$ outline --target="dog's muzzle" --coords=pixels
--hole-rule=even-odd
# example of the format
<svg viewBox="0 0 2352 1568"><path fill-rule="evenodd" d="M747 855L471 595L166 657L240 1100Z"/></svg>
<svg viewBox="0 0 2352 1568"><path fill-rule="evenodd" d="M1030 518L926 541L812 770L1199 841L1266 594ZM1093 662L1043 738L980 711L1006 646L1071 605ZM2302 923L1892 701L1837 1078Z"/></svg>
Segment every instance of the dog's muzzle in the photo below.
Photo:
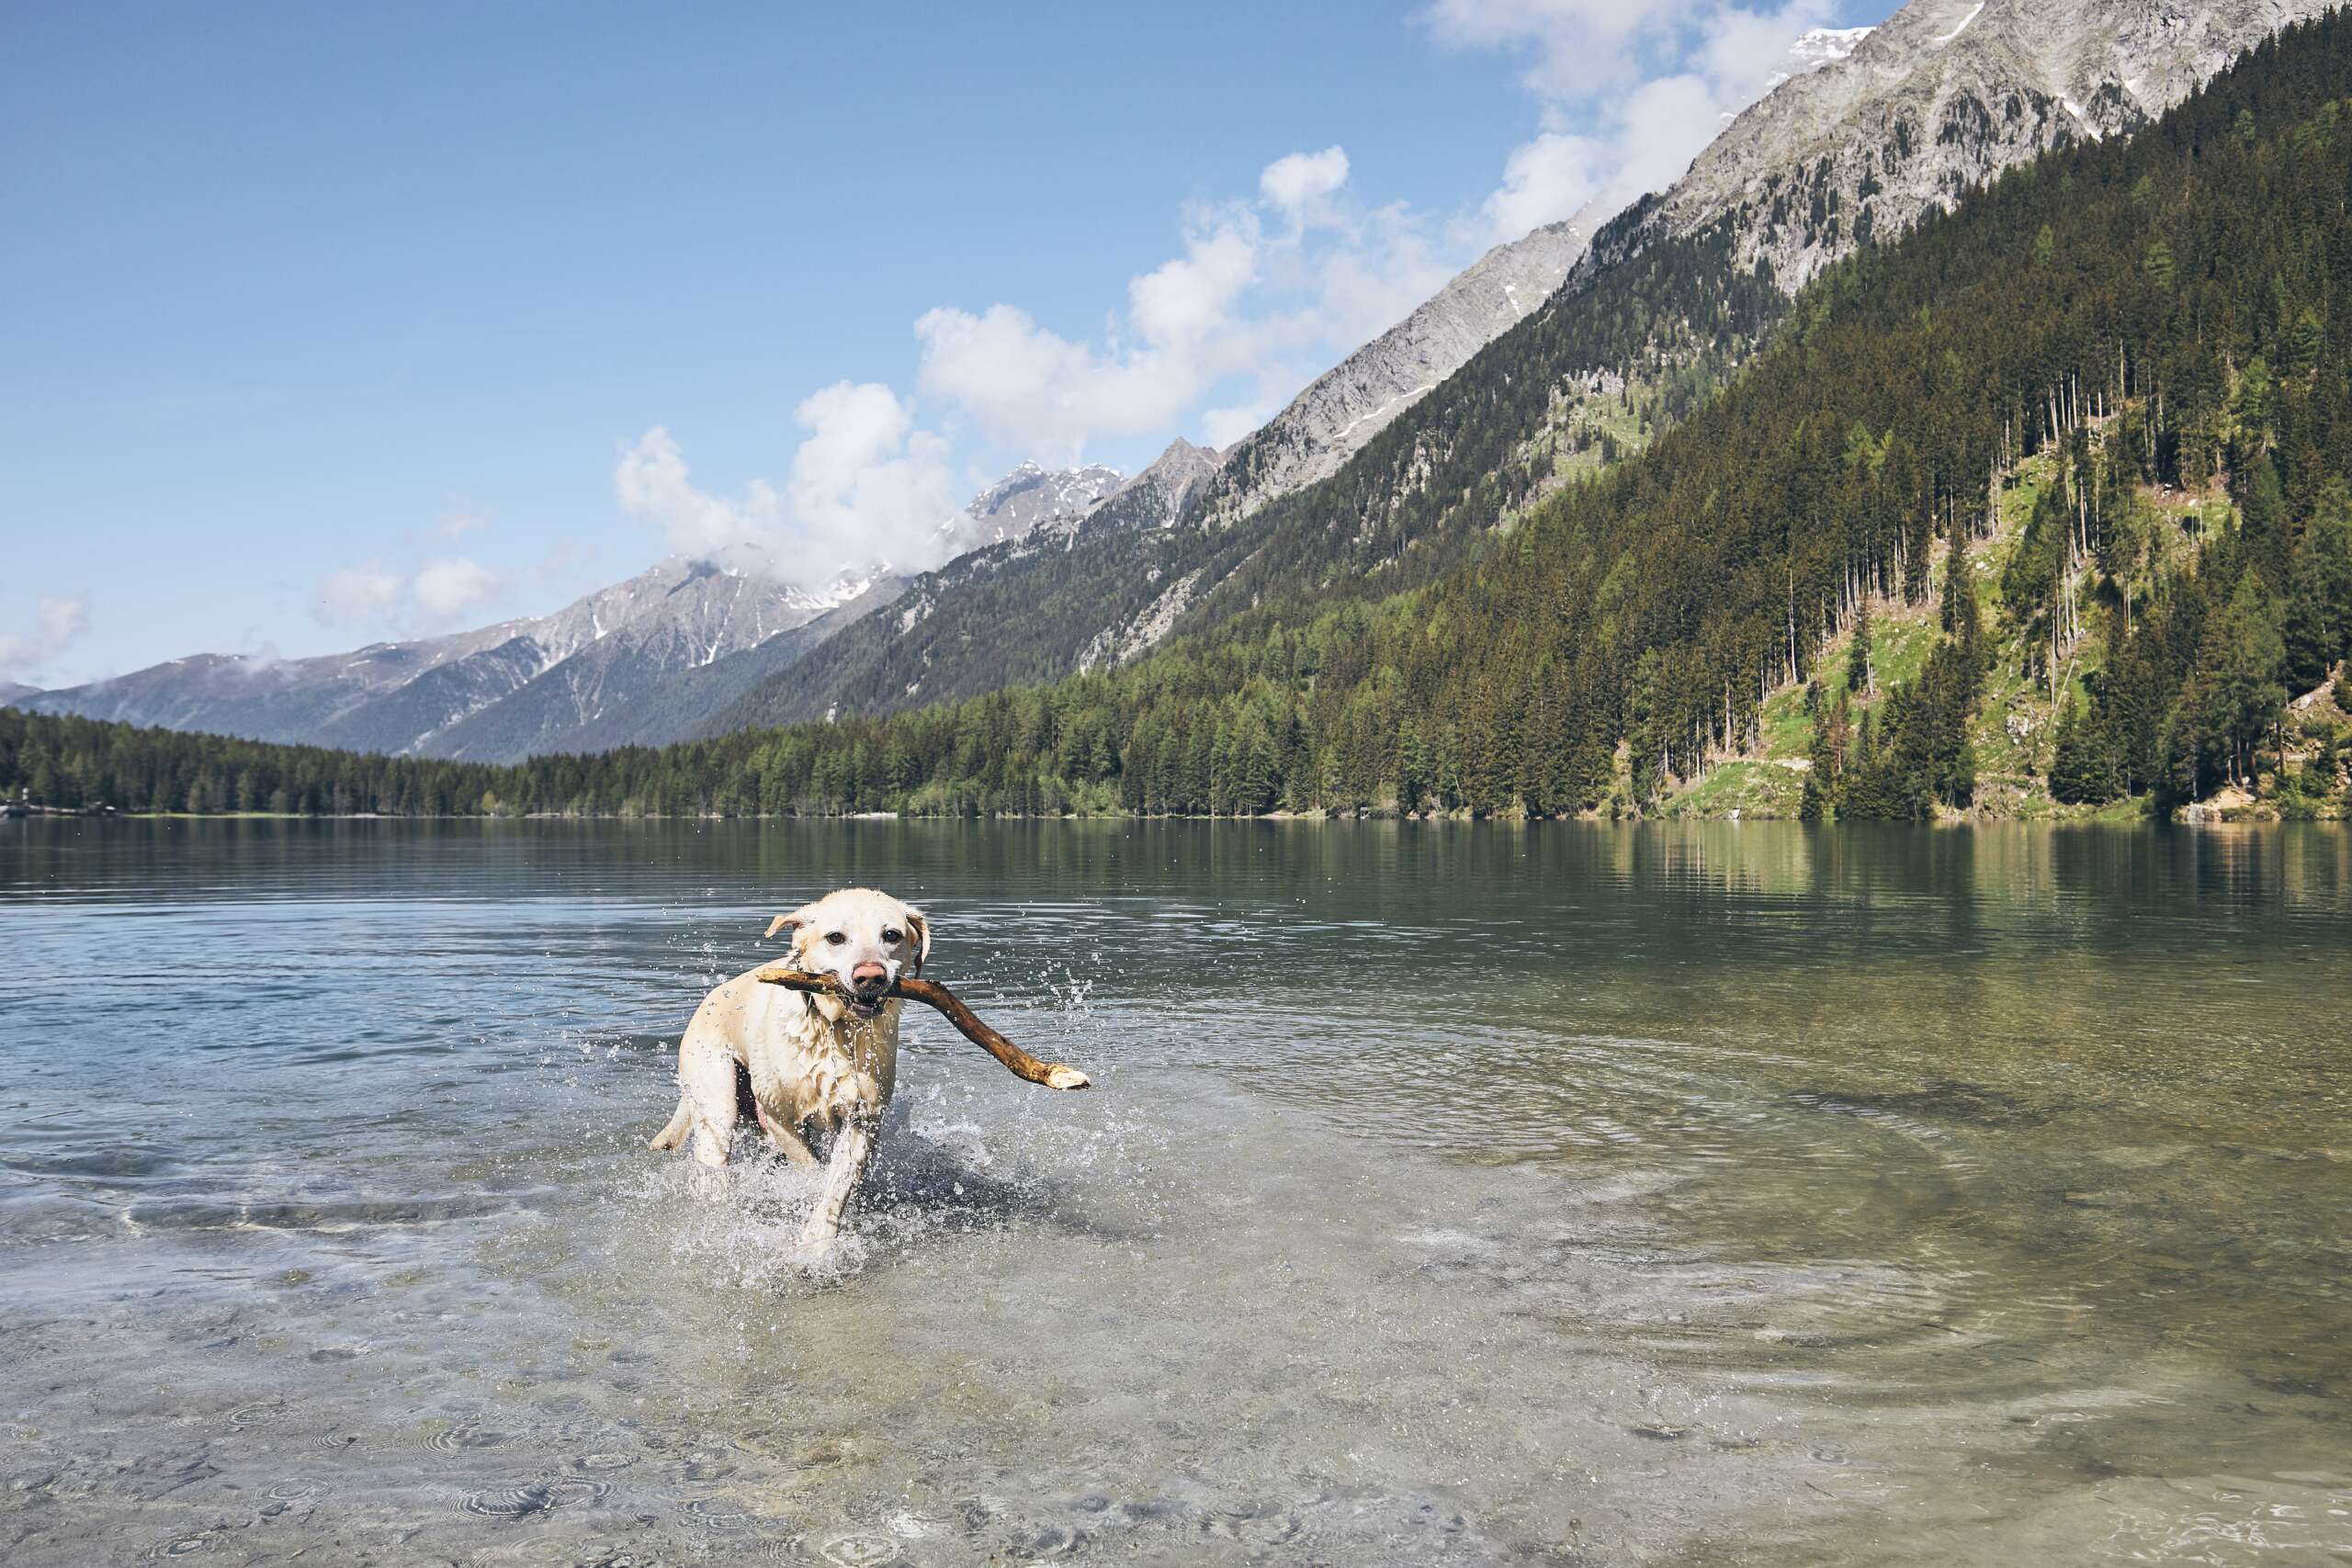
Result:
<svg viewBox="0 0 2352 1568"><path fill-rule="evenodd" d="M879 964L860 964L850 978L848 1006L853 1014L862 1019L870 1019L878 1016L890 987L891 977L887 968Z"/></svg>

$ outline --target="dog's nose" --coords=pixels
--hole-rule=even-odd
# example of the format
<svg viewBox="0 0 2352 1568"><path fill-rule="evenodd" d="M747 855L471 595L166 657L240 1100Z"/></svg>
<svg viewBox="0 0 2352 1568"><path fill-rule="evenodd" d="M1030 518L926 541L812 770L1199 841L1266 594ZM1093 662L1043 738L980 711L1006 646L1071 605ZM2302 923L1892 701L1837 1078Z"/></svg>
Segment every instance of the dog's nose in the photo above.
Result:
<svg viewBox="0 0 2352 1568"><path fill-rule="evenodd" d="M888 973L887 966L879 962L868 961L855 964L851 974L854 987L863 991L879 990L888 984Z"/></svg>

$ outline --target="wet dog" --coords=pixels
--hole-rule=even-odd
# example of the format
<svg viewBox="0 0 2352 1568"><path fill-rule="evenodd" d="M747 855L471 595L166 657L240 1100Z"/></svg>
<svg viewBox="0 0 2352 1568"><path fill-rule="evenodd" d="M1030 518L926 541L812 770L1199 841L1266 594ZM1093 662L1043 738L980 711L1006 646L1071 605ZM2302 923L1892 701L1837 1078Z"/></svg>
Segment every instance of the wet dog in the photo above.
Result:
<svg viewBox="0 0 2352 1568"><path fill-rule="evenodd" d="M682 1095L672 1120L649 1145L659 1151L691 1144L691 1156L704 1168L725 1166L739 1121L753 1116L770 1143L796 1165L816 1169L823 1145L824 1185L799 1238L804 1248L820 1252L832 1244L873 1154L875 1137L895 1088L901 1003L888 993L902 975L919 975L932 942L929 923L921 911L880 891L842 889L770 922L768 935L789 930L788 959L803 970L835 977L848 996L813 995L760 982L748 970L708 993L681 1040L677 1077Z"/></svg>

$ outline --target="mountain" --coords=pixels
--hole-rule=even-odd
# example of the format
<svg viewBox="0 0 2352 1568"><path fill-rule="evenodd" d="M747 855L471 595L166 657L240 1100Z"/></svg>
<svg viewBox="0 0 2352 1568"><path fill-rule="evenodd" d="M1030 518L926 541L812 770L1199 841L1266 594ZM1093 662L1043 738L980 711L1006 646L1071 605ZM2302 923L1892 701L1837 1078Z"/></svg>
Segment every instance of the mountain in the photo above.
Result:
<svg viewBox="0 0 2352 1568"><path fill-rule="evenodd" d="M806 651L810 638L789 635L820 622L834 628L894 594L899 581L848 581L817 593L766 578L679 558L591 594L546 617L511 621L441 637L371 645L349 653L284 661L235 655L197 655L86 685L23 697L28 710L368 751L509 760L534 749L576 750L618 733L640 741L673 739L749 685Z"/></svg>
<svg viewBox="0 0 2352 1568"><path fill-rule="evenodd" d="M1595 213L1592 209L1493 249L1403 321L1312 383L1275 419L1223 454L1178 439L1148 468L1087 509L1070 504L1092 493L1100 468L1052 475L1029 463L982 495L942 531L957 542L978 542L943 568L916 577L898 604L764 689L755 689L706 725L703 733L820 716L845 706L865 712L1035 680L1134 656L1163 637L1202 582L1199 571L1167 572L1154 561L1161 547L1121 539L1125 534L1182 526L1219 529L1250 517L1272 500L1330 474L1487 342L1534 310L1562 281L1587 244ZM1023 541L1038 526L1067 547L1057 554ZM986 628L1013 620L1023 628L1020 638L991 637Z"/></svg>
<svg viewBox="0 0 2352 1568"><path fill-rule="evenodd" d="M0 706L17 704L22 699L37 695L41 689L9 682L0 682Z"/></svg>
<svg viewBox="0 0 2352 1568"><path fill-rule="evenodd" d="M1477 350L1529 314L1557 288L1587 249L1598 222L1610 215L1598 200L1573 217L1493 248L1405 319L1310 384L1275 418L1235 446L1204 499L1202 519L1217 526L1245 519L1273 497L1327 477L1413 403L1462 367Z"/></svg>
<svg viewBox="0 0 2352 1568"><path fill-rule="evenodd" d="M883 571L813 592L763 575L677 558L579 600L554 614L432 638L371 645L352 652L289 661L217 654L198 655L72 689L15 694L28 710L357 750L500 762L536 753L661 744L696 732L761 686L900 594L907 580ZM1120 496L1147 513L1193 493L1204 457L1182 443L1133 481L1101 465L1054 472L1027 462L976 497L942 532L1006 556L1069 542L1082 518Z"/></svg>
<svg viewBox="0 0 2352 1568"><path fill-rule="evenodd" d="M1573 231L1549 238L1553 260L1582 248L1559 288L1426 390L1408 356L1374 344L1309 389L1282 418L1238 444L1173 525L1143 538L1080 527L1064 553L977 557L925 580L859 637L838 640L772 693L753 692L728 717L766 723L839 711L882 712L1111 665L1271 601L1351 591L1371 575L1399 588L1432 579L1476 540L1577 476L1600 469L1689 416L1787 320L1792 290L1832 260L1895 237L2044 150L2088 142L2158 114L2285 19L2319 13L2324 0L1916 0L1876 29L1810 33L1791 54L1788 77L1728 125L1679 181L1602 223L1588 248ZM1510 276L1493 255L1448 288L1457 304L1482 296L1470 277Z"/></svg>
<svg viewBox="0 0 2352 1568"><path fill-rule="evenodd" d="M1024 461L1007 477L980 492L956 515L942 525L941 532L949 557L1022 538L1036 529L1065 530L1121 486L1122 477L1116 469L1094 464L1069 470L1046 470L1034 461Z"/></svg>
<svg viewBox="0 0 2352 1568"><path fill-rule="evenodd" d="M480 705L440 727L414 750L434 757L502 762L540 753L594 751L632 745L659 745L694 733L708 716L894 596L902 581L888 575L843 585L838 599L766 636L741 632L692 613L644 615L611 629L495 700ZM743 596L758 597L763 589L754 585Z"/></svg>
<svg viewBox="0 0 2352 1568"><path fill-rule="evenodd" d="M1103 563L1135 558L1160 548L1167 532L1192 511L1217 470L1218 454L1178 438L1151 464L1075 520L1062 516L916 576L887 608L822 645L789 671L752 686L699 727L703 736L821 716L837 710L865 711L905 705L933 694L950 695L1055 677L1068 667L1057 643L1039 652L985 632L996 605L1003 615L1058 624L1092 614L1086 601L1057 602L1066 587L1082 595L1110 577L1131 581L1146 595L1159 592L1152 570L1113 574Z"/></svg>
<svg viewBox="0 0 2352 1568"><path fill-rule="evenodd" d="M1168 527L1180 522L1202 490L1219 474L1222 457L1216 449L1200 447L1179 436L1148 466L1102 502L1100 514L1085 520L1093 530Z"/></svg>

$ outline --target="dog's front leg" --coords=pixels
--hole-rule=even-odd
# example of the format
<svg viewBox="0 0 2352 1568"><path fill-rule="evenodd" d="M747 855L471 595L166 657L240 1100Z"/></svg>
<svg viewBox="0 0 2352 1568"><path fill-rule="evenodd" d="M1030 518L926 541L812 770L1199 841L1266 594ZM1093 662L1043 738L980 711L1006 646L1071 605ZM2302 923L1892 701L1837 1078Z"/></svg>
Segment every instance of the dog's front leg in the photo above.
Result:
<svg viewBox="0 0 2352 1568"><path fill-rule="evenodd" d="M879 1114L860 1105L840 1120L832 1142L821 1191L798 1239L801 1247L813 1250L828 1249L838 1237L848 1207L861 1183L874 1151Z"/></svg>
<svg viewBox="0 0 2352 1568"><path fill-rule="evenodd" d="M793 1165L804 1168L814 1169L820 1165L817 1156L797 1129L773 1114L763 1105L757 1107L757 1121L773 1145Z"/></svg>

